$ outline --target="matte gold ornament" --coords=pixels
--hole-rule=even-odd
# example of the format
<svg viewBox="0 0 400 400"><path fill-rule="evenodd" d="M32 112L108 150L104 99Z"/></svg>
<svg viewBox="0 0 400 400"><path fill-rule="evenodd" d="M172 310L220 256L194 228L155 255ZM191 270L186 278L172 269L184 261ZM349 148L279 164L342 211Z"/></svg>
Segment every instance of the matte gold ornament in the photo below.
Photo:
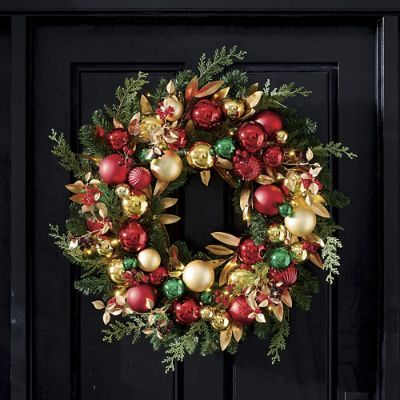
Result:
<svg viewBox="0 0 400 400"><path fill-rule="evenodd" d="M281 224L273 224L268 227L267 232L268 239L273 243L276 243L284 241L286 237L287 232L285 226Z"/></svg>
<svg viewBox="0 0 400 400"><path fill-rule="evenodd" d="M182 275L182 279L186 286L191 290L195 292L202 292L208 289L213 284L215 276L214 270L212 266L208 262L201 260L194 260L187 264L184 270Z"/></svg>
<svg viewBox="0 0 400 400"><path fill-rule="evenodd" d="M170 150L166 150L162 156L151 161L150 168L154 176L161 181L167 182L171 182L178 178L182 171L183 167L182 160L175 152Z"/></svg>
<svg viewBox="0 0 400 400"><path fill-rule="evenodd" d="M218 331L222 331L228 328L230 324L230 318L228 313L224 311L220 310L216 311L212 320L211 321L211 325L214 329Z"/></svg>
<svg viewBox="0 0 400 400"><path fill-rule="evenodd" d="M114 250L110 240L108 239L101 239L96 245L96 250L99 255L102 256L109 258L112 257Z"/></svg>
<svg viewBox="0 0 400 400"><path fill-rule="evenodd" d="M142 193L135 193L137 194L132 194L122 199L122 208L126 216L138 215L142 215L146 212L148 208L148 204L146 195Z"/></svg>
<svg viewBox="0 0 400 400"><path fill-rule="evenodd" d="M302 237L311 233L312 233L315 228L317 220L314 212L310 209L303 207L294 207L292 216L285 217L285 225L287 229L295 236Z"/></svg>
<svg viewBox="0 0 400 400"><path fill-rule="evenodd" d="M163 100L163 105L165 108L169 107L173 107L173 112L167 116L166 116L165 120L172 122L176 121L180 118L181 118L183 114L184 108L183 104L180 102L176 96L169 96Z"/></svg>
<svg viewBox="0 0 400 400"><path fill-rule="evenodd" d="M139 268L146 272L151 272L155 270L159 267L161 263L161 259L160 255L158 251L152 248L148 248L139 252L137 257L139 264Z"/></svg>
<svg viewBox="0 0 400 400"><path fill-rule="evenodd" d="M276 133L276 139L277 143L282 144L286 143L286 142L288 138L288 133L286 131L282 130L281 130L277 132Z"/></svg>
<svg viewBox="0 0 400 400"><path fill-rule="evenodd" d="M150 137L150 134L153 130L162 126L162 122L157 118L152 116L145 116L140 122L140 131L139 135L138 135L141 140L145 142L149 141Z"/></svg>
<svg viewBox="0 0 400 400"><path fill-rule="evenodd" d="M303 248L303 243L301 242L296 242L291 245L291 251L293 255L294 260L300 263L306 261L308 257L308 253L306 249Z"/></svg>
<svg viewBox="0 0 400 400"><path fill-rule="evenodd" d="M233 285L243 287L249 284L255 279L255 275L250 271L245 269L237 268L229 274L228 279L228 283L229 285Z"/></svg>
<svg viewBox="0 0 400 400"><path fill-rule="evenodd" d="M195 168L204 170L209 169L213 167L216 161L216 157L215 157L213 149L211 145L205 142L197 142L188 150L187 155L187 160L190 165Z"/></svg>
<svg viewBox="0 0 400 400"><path fill-rule="evenodd" d="M223 107L222 107L224 115L225 115L230 119L238 119L242 117L245 111L245 106L243 102L239 100L233 99L225 99L223 103Z"/></svg>
<svg viewBox="0 0 400 400"><path fill-rule="evenodd" d="M200 311L201 318L206 321L210 321L213 319L214 315L214 310L212 307L208 306L203 306Z"/></svg>
<svg viewBox="0 0 400 400"><path fill-rule="evenodd" d="M121 284L125 282L125 280L123 276L124 272L123 261L119 259L115 259L117 260L112 260L111 263L107 269L107 273L111 281L115 282L113 283Z"/></svg>
<svg viewBox="0 0 400 400"><path fill-rule="evenodd" d="M115 191L118 197L123 198L124 198L128 197L131 193L131 189L129 185L125 184L120 184L116 186Z"/></svg>
<svg viewBox="0 0 400 400"><path fill-rule="evenodd" d="M91 258L95 253L96 248L93 246L88 246L90 247L85 247L82 251L82 253L83 257L87 258Z"/></svg>

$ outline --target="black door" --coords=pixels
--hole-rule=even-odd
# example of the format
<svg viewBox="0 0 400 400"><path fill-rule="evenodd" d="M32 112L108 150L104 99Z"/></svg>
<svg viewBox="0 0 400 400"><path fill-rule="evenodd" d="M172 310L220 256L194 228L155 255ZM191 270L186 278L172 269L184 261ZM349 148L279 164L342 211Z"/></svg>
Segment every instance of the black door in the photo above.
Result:
<svg viewBox="0 0 400 400"><path fill-rule="evenodd" d="M11 90L11 118L5 102L2 106L5 177L11 181L11 192L2 194L5 226L11 210L11 253L7 252L9 236L4 235L4 292L11 288L11 313L4 316L4 354L11 363L11 386L4 380L5 398L20 399L189 399L363 400L377 398L392 400L398 397L398 277L398 173L397 169L398 133L398 18L360 10L347 16L340 10L328 16L321 12L281 10L234 9L172 10L180 5L161 12L150 2L148 11L91 10L31 12L20 9L1 18L1 47L6 60L1 76L6 95ZM161 364L162 354L154 352L144 341L132 346L128 339L113 345L102 343L102 324L87 298L81 298L72 288L79 271L67 263L48 236L48 222L62 224L66 218L68 201L63 185L70 182L70 176L58 167L50 152L49 133L52 128L64 131L73 148L77 147L77 128L88 121L93 110L112 102L115 88L127 76L139 70L149 72L152 80L170 76L182 68L194 68L201 52L209 53L224 45L248 50L247 59L238 66L247 71L254 82L263 82L269 77L273 86L292 81L313 91L312 97L291 102L299 111L317 122L322 140L343 142L360 156L355 162L342 161L334 167L336 187L351 197L351 205L338 213L337 218L344 227L341 276L331 288L320 277L322 290L314 299L310 313L293 312L292 331L280 365L270 366L265 343L250 337L235 357L223 354L207 357L193 356L177 367L175 374L164 374ZM207 192L197 180L190 181L183 194L185 206L178 210L183 219L178 230L194 248L209 243L209 232L233 229L228 192L221 181L215 178ZM9 315L11 320L11 354L7 350ZM13 168L7 168L9 149ZM207 222L200 217L207 212L211 216ZM11 123L11 135L6 127Z"/></svg>

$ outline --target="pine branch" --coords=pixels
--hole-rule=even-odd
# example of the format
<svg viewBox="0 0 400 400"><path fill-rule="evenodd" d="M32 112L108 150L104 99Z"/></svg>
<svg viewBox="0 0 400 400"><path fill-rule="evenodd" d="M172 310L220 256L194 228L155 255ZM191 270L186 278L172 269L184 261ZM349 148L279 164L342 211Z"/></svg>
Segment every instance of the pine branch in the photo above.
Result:
<svg viewBox="0 0 400 400"><path fill-rule="evenodd" d="M346 195L341 192L334 190L332 191L324 191L323 196L326 201L331 207L342 208L348 205L350 201L350 200Z"/></svg>
<svg viewBox="0 0 400 400"><path fill-rule="evenodd" d="M336 275L339 275L338 267L340 266L340 257L337 252L339 248L342 248L342 244L340 240L336 237L330 236L325 240L325 245L322 249L322 253L321 253L324 263L323 269L329 272L325 280L329 283L332 284Z"/></svg>
<svg viewBox="0 0 400 400"><path fill-rule="evenodd" d="M286 346L286 340L289 335L290 331L289 316L289 311L287 307L285 307L284 317L281 323L280 321L274 320L272 329L273 335L270 341L269 350L267 354L271 359L272 365L280 361L280 351L285 350Z"/></svg>
<svg viewBox="0 0 400 400"><path fill-rule="evenodd" d="M344 230L341 226L336 224L333 220L334 219L319 219L318 223L315 230L315 234L319 236L324 240L325 240L339 230Z"/></svg>
<svg viewBox="0 0 400 400"><path fill-rule="evenodd" d="M249 227L249 231L251 236L256 245L260 244L264 242L266 237L267 237L267 226L265 218L259 213L254 210L252 212L251 219Z"/></svg>
<svg viewBox="0 0 400 400"><path fill-rule="evenodd" d="M184 264L186 264L193 260L193 256L187 245L187 243L183 241L177 241L173 243L178 249L178 257L180 261Z"/></svg>
<svg viewBox="0 0 400 400"><path fill-rule="evenodd" d="M274 106L276 106L284 108L288 107L283 104L287 99L295 97L299 95L305 97L309 96L312 92L308 90L303 87L296 87L294 81L288 84L284 84L277 88L271 89L269 78L266 82L263 90L265 98L266 104L264 102L264 108Z"/></svg>
<svg viewBox="0 0 400 400"><path fill-rule="evenodd" d="M112 153L111 149L103 138L101 138L96 135L95 128L91 125L85 125L80 128L78 135L80 143L82 147L82 152L86 155L90 155L96 157L102 158L107 155Z"/></svg>
<svg viewBox="0 0 400 400"><path fill-rule="evenodd" d="M316 157L326 157L333 156L338 158L342 158L345 154L349 159L353 159L358 156L350 151L349 147L345 146L341 143L330 142L330 143L324 145L322 144L312 147L311 149Z"/></svg>
<svg viewBox="0 0 400 400"><path fill-rule="evenodd" d="M225 82L223 87L229 87L230 89L229 93L230 97L241 98L245 97L246 93L246 88L248 81L247 73L244 71L236 70L227 71L221 78Z"/></svg>
<svg viewBox="0 0 400 400"><path fill-rule="evenodd" d="M103 341L111 344L114 340L118 341L122 340L125 336L132 336L132 344L138 341L142 333L142 330L147 327L148 323L148 319L147 313L146 315L138 316L139 315L130 316L130 320L126 322L116 321L108 325L107 328L102 331L104 334Z"/></svg>
<svg viewBox="0 0 400 400"><path fill-rule="evenodd" d="M108 293L113 289L113 285L110 281L107 276L103 274L103 275L98 277L94 276L89 276L76 281L75 281L74 285L75 289L76 289L85 295L97 295L101 294Z"/></svg>
<svg viewBox="0 0 400 400"><path fill-rule="evenodd" d="M291 288L290 293L292 298L294 302L298 308L304 311L309 311L311 305L312 297L319 292L319 281L309 270L302 266L298 266L298 278L295 285Z"/></svg>

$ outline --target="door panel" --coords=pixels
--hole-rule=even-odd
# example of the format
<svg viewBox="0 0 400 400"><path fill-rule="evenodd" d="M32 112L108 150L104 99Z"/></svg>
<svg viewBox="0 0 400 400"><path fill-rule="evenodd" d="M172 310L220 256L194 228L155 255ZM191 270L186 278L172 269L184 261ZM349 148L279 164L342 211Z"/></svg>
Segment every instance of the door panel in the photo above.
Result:
<svg viewBox="0 0 400 400"><path fill-rule="evenodd" d="M335 21L331 19L227 18L192 19L180 18L160 19L151 17L138 19L54 19L53 24L39 23L32 27L32 124L30 136L32 159L30 169L32 261L33 399L106 399L130 396L136 399L172 398L201 399L263 399L270 397L286 400L343 398L345 391L375 393L378 337L377 272L381 264L376 245L380 239L377 219L367 217L378 212L378 149L380 145L376 122L375 93L376 21L372 19ZM269 76L273 86L292 81L311 89L314 95L307 99L297 99L291 104L318 123L320 135L325 141L338 140L350 146L360 157L354 162L343 161L334 167L336 186L352 198L352 205L337 214L344 228L341 277L332 288L323 284L324 274L317 272L321 280L321 292L315 298L310 313L292 312L292 333L280 364L271 367L265 343L249 337L235 357L219 354L205 358L197 355L187 359L176 374L165 375L160 364L162 353L154 353L146 342L131 346L129 339L117 344L107 345L101 342L102 321L99 314L93 311L88 298L81 298L71 287L79 272L66 262L48 237L48 222L63 223L67 215L67 197L63 185L72 178L55 165L56 161L49 153L50 144L47 137L51 128L64 131L73 146L77 148L76 132L80 124L89 122L92 111L113 100L114 89L126 76L139 70L150 71L153 82L184 67L195 68L195 62L203 51L210 53L216 48L235 44L249 52L246 62L238 66L250 72L251 80L263 83ZM183 218L172 235L186 238L193 247L201 247L210 241L209 231L218 230L238 230L241 226L231 213L230 192L217 177L213 176L210 188L206 189L196 180L191 180L182 192L178 211Z"/></svg>

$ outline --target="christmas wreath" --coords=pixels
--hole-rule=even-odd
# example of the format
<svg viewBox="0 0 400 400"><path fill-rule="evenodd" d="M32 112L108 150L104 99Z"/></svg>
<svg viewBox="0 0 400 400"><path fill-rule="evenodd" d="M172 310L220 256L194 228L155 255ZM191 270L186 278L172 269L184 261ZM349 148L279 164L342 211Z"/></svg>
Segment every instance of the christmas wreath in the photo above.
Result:
<svg viewBox="0 0 400 400"><path fill-rule="evenodd" d="M251 332L263 339L269 339L269 355L275 363L289 333L289 310L294 306L304 310L309 310L312 295L318 291L318 280L314 273L314 266L327 272L326 279L330 284L338 273L340 240L333 235L340 229L330 215L329 207L342 207L348 203L347 197L332 188L329 164L331 156L354 158L354 154L340 143L321 144L315 133L317 125L283 104L285 100L298 95L307 97L310 92L291 83L272 90L268 79L261 91L256 84L248 85L247 73L236 69L223 71L237 60L242 60L246 52L223 47L208 59L203 53L198 64L198 74L186 69L168 81L162 78L154 93L141 95L148 74L140 72L116 90L116 104L94 112L92 124L80 127L81 153L73 153L63 135L53 131L49 138L55 142L52 151L65 169L72 172L77 181L65 186L71 193L70 216L66 223L66 233L61 233L58 226L50 225L51 235L69 261L82 267L84 273L74 286L83 294L97 296L93 306L103 312L104 338L107 343L130 335L134 343L143 334L149 338L155 349L166 348L165 370L173 370L176 362L197 349L204 355L220 350L236 352L239 344ZM243 233L239 236L224 232L210 233L217 243L211 244L203 251L193 253L183 240L171 244L165 225L178 222L180 217L164 212L179 200L168 196L183 186L190 175L198 175L206 187L213 172L220 175L233 189L233 206L243 217Z"/></svg>

